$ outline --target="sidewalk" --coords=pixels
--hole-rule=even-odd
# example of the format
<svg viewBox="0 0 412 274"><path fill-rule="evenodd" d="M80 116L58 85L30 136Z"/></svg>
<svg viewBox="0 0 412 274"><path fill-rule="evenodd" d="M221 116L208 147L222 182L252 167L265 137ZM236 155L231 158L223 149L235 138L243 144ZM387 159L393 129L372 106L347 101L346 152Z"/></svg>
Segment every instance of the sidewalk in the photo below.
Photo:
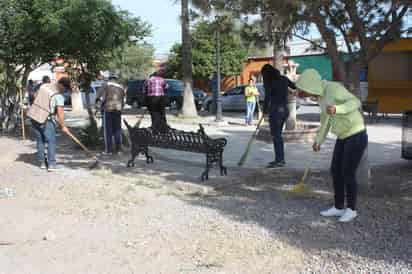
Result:
<svg viewBox="0 0 412 274"><path fill-rule="evenodd" d="M198 124L203 123L207 134L214 138L222 137L227 138L228 144L225 150L224 158L224 162L227 167L232 169L237 168L237 164L246 147L247 143L255 128L242 126L243 118L241 113L232 113L225 117L225 124L216 124L213 117L204 117L200 118L196 121L179 119L172 115L168 120L171 126L178 129L188 131L197 131L199 128ZM401 157L401 121L399 117L381 120L377 124L368 124L369 146L369 163L371 167L386 165L400 164L405 162ZM307 166L312 158L310 157L316 157L312 166L314 171L325 171L329 169L330 164L335 141L333 136L329 136L320 153L316 155L312 152L312 144L292 143L286 144L286 152L287 168L293 170L304 170ZM256 141L252 148L247 162L245 168L255 169L265 167L267 163L273 160L273 145L264 142ZM153 148L151 150L163 158L182 163L203 165L205 160L203 155L171 150L166 150ZM304 107L299 110L298 114L300 118L311 122L315 122L317 114L317 107ZM82 119L85 123L84 117L77 119L68 114L68 118L69 124L79 126ZM126 115L123 117L133 124L137 120L136 115ZM142 124L143 127L150 126L150 117L146 116Z"/></svg>

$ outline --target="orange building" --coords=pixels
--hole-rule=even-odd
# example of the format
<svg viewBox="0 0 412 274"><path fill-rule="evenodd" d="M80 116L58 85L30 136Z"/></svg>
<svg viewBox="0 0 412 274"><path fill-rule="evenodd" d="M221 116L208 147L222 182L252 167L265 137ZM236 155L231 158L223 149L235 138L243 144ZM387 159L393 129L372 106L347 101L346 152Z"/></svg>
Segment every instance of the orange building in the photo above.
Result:
<svg viewBox="0 0 412 274"><path fill-rule="evenodd" d="M253 77L253 78L257 79L258 82L261 82L261 70L264 65L269 64L273 64L273 57L251 57L244 63L243 67L243 71L241 75L241 83L245 85L246 84L248 83L249 79Z"/></svg>

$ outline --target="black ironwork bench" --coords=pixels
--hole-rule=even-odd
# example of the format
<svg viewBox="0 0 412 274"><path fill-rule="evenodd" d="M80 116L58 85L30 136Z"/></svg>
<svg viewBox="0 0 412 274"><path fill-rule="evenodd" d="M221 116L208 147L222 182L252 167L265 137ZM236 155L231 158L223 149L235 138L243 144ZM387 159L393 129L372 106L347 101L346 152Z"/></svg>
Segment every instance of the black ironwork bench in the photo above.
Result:
<svg viewBox="0 0 412 274"><path fill-rule="evenodd" d="M220 169L221 176L227 176L227 169L223 164L223 155L224 149L227 144L227 140L223 138L214 139L209 137L206 133L202 125L200 125L200 129L196 132L187 132L170 128L165 132L155 132L150 128L131 127L126 121L124 121L129 133L131 144L131 158L127 163L128 168L135 166L135 158L141 154L145 156L148 164L154 164L154 158L149 153L149 147L154 147L202 154L206 154L206 168L201 177L202 181L209 179L209 170L216 164Z"/></svg>

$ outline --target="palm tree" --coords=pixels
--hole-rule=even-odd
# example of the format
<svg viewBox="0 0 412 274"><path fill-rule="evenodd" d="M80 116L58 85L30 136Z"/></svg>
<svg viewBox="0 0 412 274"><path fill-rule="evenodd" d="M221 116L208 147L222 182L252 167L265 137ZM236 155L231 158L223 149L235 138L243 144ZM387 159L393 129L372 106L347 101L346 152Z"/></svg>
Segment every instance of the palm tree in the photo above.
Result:
<svg viewBox="0 0 412 274"><path fill-rule="evenodd" d="M189 0L181 0L181 7L182 41L182 53L183 73L184 91L182 112L181 113L183 117L197 117L197 111L194 99L192 83L193 83L192 74L192 51L190 29L190 17Z"/></svg>

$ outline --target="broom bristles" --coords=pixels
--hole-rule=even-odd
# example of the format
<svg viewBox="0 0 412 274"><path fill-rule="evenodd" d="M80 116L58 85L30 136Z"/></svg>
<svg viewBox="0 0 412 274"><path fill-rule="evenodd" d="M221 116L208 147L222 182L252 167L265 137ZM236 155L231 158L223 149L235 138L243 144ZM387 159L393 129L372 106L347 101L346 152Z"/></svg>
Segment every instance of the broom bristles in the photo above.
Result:
<svg viewBox="0 0 412 274"><path fill-rule="evenodd" d="M289 193L294 194L304 194L310 192L311 192L311 188L309 187L302 181L297 184L290 190L289 189Z"/></svg>
<svg viewBox="0 0 412 274"><path fill-rule="evenodd" d="M252 146L259 132L259 130L264 121L264 117L262 116L259 121L255 132L254 133L251 137L246 148L246 149L238 163L238 166L241 167L244 165L247 159L250 152Z"/></svg>

